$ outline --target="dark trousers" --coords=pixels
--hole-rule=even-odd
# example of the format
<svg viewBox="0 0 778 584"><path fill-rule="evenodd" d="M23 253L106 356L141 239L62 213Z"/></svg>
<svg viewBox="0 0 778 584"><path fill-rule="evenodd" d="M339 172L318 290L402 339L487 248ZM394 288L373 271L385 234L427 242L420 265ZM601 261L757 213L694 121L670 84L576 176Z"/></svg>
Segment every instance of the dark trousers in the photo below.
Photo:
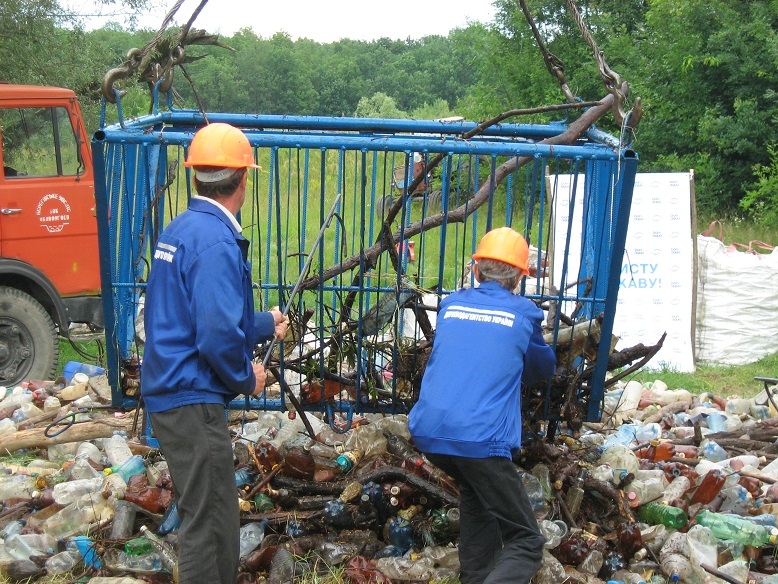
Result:
<svg viewBox="0 0 778 584"><path fill-rule="evenodd" d="M482 459L433 454L427 454L428 459L457 481L460 492L460 542L459 546L460 580L462 584L528 583L540 565L545 538L541 534L531 505L513 462L507 458L497 457Z"/></svg>
<svg viewBox="0 0 778 584"><path fill-rule="evenodd" d="M224 406L212 404L194 404L150 415L152 426L168 465L173 482L181 523L178 533L179 553L179 584L236 584L239 558L239 516L238 497L234 475L233 455Z"/></svg>

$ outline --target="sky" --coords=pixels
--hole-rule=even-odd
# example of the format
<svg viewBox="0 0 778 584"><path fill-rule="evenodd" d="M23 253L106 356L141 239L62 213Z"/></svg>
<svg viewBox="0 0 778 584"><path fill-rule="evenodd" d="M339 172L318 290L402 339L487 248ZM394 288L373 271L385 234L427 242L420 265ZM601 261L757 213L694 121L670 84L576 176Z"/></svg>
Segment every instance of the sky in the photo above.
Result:
<svg viewBox="0 0 778 584"><path fill-rule="evenodd" d="M288 33L293 39L306 38L325 43L345 38L370 41L383 37L394 39L419 38L433 34L447 35L452 28L465 27L471 22L492 22L495 11L491 0L449 0L442 2L411 0L395 0L379 3L368 0L209 0L194 22L194 26L229 37L241 28L251 27L257 35L267 38L280 31ZM151 2L160 7L152 9L138 21L138 27L158 30L169 9L176 3L172 0ZM102 16L91 16L85 19L87 29L98 28L110 20L123 23L124 15L117 11L116 6L102 7ZM64 0L64 4L80 14L98 15L94 0ZM186 23L201 0L185 0L176 13L174 23L180 25Z"/></svg>

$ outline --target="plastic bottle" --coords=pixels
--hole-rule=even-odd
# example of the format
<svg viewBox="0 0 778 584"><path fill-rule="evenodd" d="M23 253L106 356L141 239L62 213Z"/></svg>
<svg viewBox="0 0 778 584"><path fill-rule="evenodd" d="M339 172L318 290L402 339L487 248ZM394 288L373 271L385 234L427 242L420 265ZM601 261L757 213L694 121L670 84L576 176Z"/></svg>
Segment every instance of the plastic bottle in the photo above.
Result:
<svg viewBox="0 0 778 584"><path fill-rule="evenodd" d="M322 512L324 523L329 526L336 529L347 529L353 527L353 515L350 506L339 499L334 499L327 502Z"/></svg>
<svg viewBox="0 0 778 584"><path fill-rule="evenodd" d="M24 498L28 499L32 498L32 493L37 490L35 477L24 475L14 475L0 478L0 500L4 501L13 498Z"/></svg>
<svg viewBox="0 0 778 584"><path fill-rule="evenodd" d="M674 478L670 484L664 489L662 501L670 501L683 498L685 494L691 487L691 482L688 477L681 475Z"/></svg>
<svg viewBox="0 0 778 584"><path fill-rule="evenodd" d="M361 494L359 500L356 510L354 512L354 524L356 528L361 529L376 530L378 526L378 511L372 503L368 494Z"/></svg>
<svg viewBox="0 0 778 584"><path fill-rule="evenodd" d="M665 572L670 576L670 580L673 582L683 581L688 582L693 574L690 562L688 558L680 554L667 554L660 560L660 564Z"/></svg>
<svg viewBox="0 0 778 584"><path fill-rule="evenodd" d="M88 568L101 569L102 565L100 558L95 548L95 542L87 536L81 535L71 538L70 541L75 544L85 564Z"/></svg>
<svg viewBox="0 0 778 584"><path fill-rule="evenodd" d="M172 546L157 536L148 529L144 524L140 529L141 534L149 540L152 546L160 558L163 566L174 575L174 581L178 582L178 576L177 555Z"/></svg>
<svg viewBox="0 0 778 584"><path fill-rule="evenodd" d="M256 523L256 522L243 525L240 529L240 543L239 556L242 558L258 547L264 538L267 521Z"/></svg>
<svg viewBox="0 0 778 584"><path fill-rule="evenodd" d="M545 499L546 503L550 503L554 496L550 478L550 472L548 466L543 463L537 463L532 469L532 474L538 478L541 486L544 499Z"/></svg>
<svg viewBox="0 0 778 584"><path fill-rule="evenodd" d="M733 540L743 544L755 547L761 547L769 543L775 543L778 539L778 530L769 529L744 519L739 519L730 515L726 515L705 510L701 510L694 519L698 524L708 527L717 538Z"/></svg>
<svg viewBox="0 0 778 584"><path fill-rule="evenodd" d="M110 520L113 516L114 512L113 504L109 504L101 493L91 493L63 508L46 519L41 525L42 531L56 538L62 538L70 536L76 533L84 533L94 524Z"/></svg>
<svg viewBox="0 0 778 584"><path fill-rule="evenodd" d="M397 516L389 521L388 530L388 535L389 543L399 549L404 553L413 546L413 537L414 533L413 528L410 522Z"/></svg>
<svg viewBox="0 0 778 584"><path fill-rule="evenodd" d="M80 555L74 554L72 551L66 550L50 557L46 560L45 565L46 571L48 575L64 574L73 570L73 569L80 560Z"/></svg>
<svg viewBox="0 0 778 584"><path fill-rule="evenodd" d="M105 476L94 468L86 456L77 456L68 471L69 480L90 479L98 478L101 480Z"/></svg>
<svg viewBox="0 0 778 584"><path fill-rule="evenodd" d="M591 549L584 559L578 566L579 571L585 574L595 575L599 573L603 563L603 556L601 551L596 549Z"/></svg>
<svg viewBox="0 0 778 584"><path fill-rule="evenodd" d="M101 477L90 479L83 479L64 482L54 485L53 490L53 497L55 502L61 505L67 505L79 499L85 494L97 492L101 489L103 482Z"/></svg>
<svg viewBox="0 0 778 584"><path fill-rule="evenodd" d="M125 542L124 551L129 555L134 556L146 554L154 550L151 542L148 538L142 537L136 537Z"/></svg>
<svg viewBox="0 0 778 584"><path fill-rule="evenodd" d="M162 520L157 530L157 535L164 536L177 530L180 526L181 522L181 518L178 512L177 506L177 502L174 498L164 515ZM259 513L264 510L258 509ZM271 503L271 509L273 508L272 501Z"/></svg>
<svg viewBox="0 0 778 584"><path fill-rule="evenodd" d="M134 525L137 513L136 507L129 502L124 500L117 500L114 505L114 517L111 531L110 538L114 540L119 539L127 539L134 533Z"/></svg>
<svg viewBox="0 0 778 584"><path fill-rule="evenodd" d="M705 504L710 503L713 499L721 490L727 477L721 468L712 468L702 479L694 492L690 500L690 506L698 503Z"/></svg>
<svg viewBox="0 0 778 584"><path fill-rule="evenodd" d="M701 455L706 459L714 462L718 462L727 459L729 456L725 449L723 449L717 442L710 440L705 440L701 445Z"/></svg>
<svg viewBox="0 0 778 584"><path fill-rule="evenodd" d="M24 560L30 559L31 556L49 555L53 553L57 545L56 540L51 536L44 534L14 534L6 538L4 544L4 551L15 559Z"/></svg>
<svg viewBox="0 0 778 584"><path fill-rule="evenodd" d="M658 499L662 496L664 489L662 483L657 479L653 479L642 480L636 479L630 482L624 490L627 494L631 493L635 493L634 506L641 505Z"/></svg>
<svg viewBox="0 0 778 584"><path fill-rule="evenodd" d="M552 549L558 546L563 538L567 535L568 531L567 525L562 521L552 521L544 519L538 522L538 525L541 533L546 539L544 546L547 549Z"/></svg>
<svg viewBox="0 0 778 584"><path fill-rule="evenodd" d="M104 449L111 466L119 466L123 464L133 456L125 438L121 433L116 432L105 442Z"/></svg>
<svg viewBox="0 0 778 584"><path fill-rule="evenodd" d="M641 519L652 525L661 524L674 529L679 529L685 525L687 521L687 517L683 510L660 503L655 502L651 502L638 508L638 514Z"/></svg>
<svg viewBox="0 0 778 584"><path fill-rule="evenodd" d="M156 487L150 487L139 491L133 490L127 490L124 495L125 500L134 504L143 509L156 514L162 514L171 505L172 495L169 490Z"/></svg>
<svg viewBox="0 0 778 584"><path fill-rule="evenodd" d="M358 450L346 451L337 457L336 462L340 468L342 474L346 474L354 468L358 464L362 457L362 452Z"/></svg>
<svg viewBox="0 0 778 584"><path fill-rule="evenodd" d="M571 515L574 519L578 516L583 498L584 494L584 478L586 470L583 468L579 468L577 475L574 479L573 486L569 489L565 499L565 502Z"/></svg>
<svg viewBox="0 0 778 584"><path fill-rule="evenodd" d="M104 472L107 475L112 472L122 477L128 483L131 476L142 474L145 474L145 466L143 457L140 455L132 455L118 466L115 465L109 469L105 469Z"/></svg>
<svg viewBox="0 0 778 584"><path fill-rule="evenodd" d="M601 454L599 462L602 464L607 464L613 469L624 469L627 474L635 474L639 468L639 463L635 454L631 449L624 445L616 444L606 448Z"/></svg>
<svg viewBox="0 0 778 584"><path fill-rule="evenodd" d="M675 452L675 446L670 442L661 442L656 440L652 440L649 446L635 452L636 456L655 462L666 460L674 456Z"/></svg>
<svg viewBox="0 0 778 584"><path fill-rule="evenodd" d="M540 480L534 475L523 471L519 471L519 476L522 482L525 491L533 508L534 513L537 518L542 518L547 514L548 510Z"/></svg>
<svg viewBox="0 0 778 584"><path fill-rule="evenodd" d="M712 433L717 433L726 431L726 420L727 418L725 414L718 412L711 412L706 419L707 426Z"/></svg>

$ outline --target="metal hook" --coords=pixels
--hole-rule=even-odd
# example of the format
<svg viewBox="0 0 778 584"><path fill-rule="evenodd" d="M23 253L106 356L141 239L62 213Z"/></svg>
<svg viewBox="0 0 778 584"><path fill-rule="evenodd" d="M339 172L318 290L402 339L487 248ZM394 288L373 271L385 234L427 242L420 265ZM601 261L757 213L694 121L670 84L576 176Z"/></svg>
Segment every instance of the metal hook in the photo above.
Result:
<svg viewBox="0 0 778 584"><path fill-rule="evenodd" d="M117 81L130 77L138 67L142 59L141 51L136 48L132 48L127 52L125 62L120 66L110 69L105 75L101 84L101 92L106 101L112 103L116 103L116 97L114 93L114 85ZM123 91L120 95L124 95Z"/></svg>

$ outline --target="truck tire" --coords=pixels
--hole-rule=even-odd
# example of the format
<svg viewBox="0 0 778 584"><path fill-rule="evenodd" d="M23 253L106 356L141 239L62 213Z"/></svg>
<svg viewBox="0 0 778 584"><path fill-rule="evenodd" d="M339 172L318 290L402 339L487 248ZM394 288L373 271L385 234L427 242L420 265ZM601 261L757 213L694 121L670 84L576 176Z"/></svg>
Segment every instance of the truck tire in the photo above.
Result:
<svg viewBox="0 0 778 584"><path fill-rule="evenodd" d="M29 379L50 380L55 376L59 355L59 342L55 325L51 317L39 302L29 295L17 289L0 286L0 385L11 387Z"/></svg>

